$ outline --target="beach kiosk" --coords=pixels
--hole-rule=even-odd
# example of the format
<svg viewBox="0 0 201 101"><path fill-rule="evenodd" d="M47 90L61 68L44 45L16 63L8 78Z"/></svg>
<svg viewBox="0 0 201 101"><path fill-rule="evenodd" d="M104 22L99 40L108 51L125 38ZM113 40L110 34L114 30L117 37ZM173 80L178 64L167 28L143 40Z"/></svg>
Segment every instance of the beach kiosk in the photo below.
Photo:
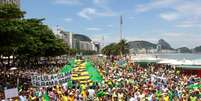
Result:
<svg viewBox="0 0 201 101"><path fill-rule="evenodd" d="M201 65L178 65L175 67L180 68L181 72L186 74L193 75L198 75L196 76L201 77Z"/></svg>

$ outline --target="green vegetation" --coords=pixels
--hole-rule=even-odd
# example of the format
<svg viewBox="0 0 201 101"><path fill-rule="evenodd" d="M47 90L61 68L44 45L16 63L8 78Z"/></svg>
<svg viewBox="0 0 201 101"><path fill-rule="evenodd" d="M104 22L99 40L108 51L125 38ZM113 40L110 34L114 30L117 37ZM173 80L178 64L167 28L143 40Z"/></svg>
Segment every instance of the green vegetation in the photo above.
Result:
<svg viewBox="0 0 201 101"><path fill-rule="evenodd" d="M199 53L201 53L201 46L196 47L194 48L194 52Z"/></svg>
<svg viewBox="0 0 201 101"><path fill-rule="evenodd" d="M127 40L122 40L118 43L113 43L106 46L102 49L102 53L106 55L124 55L129 53L128 44L126 41Z"/></svg>
<svg viewBox="0 0 201 101"><path fill-rule="evenodd" d="M156 49L157 45L146 41L130 41L132 42L128 42L130 50L131 48L138 49L143 49L141 48L150 49Z"/></svg>
<svg viewBox="0 0 201 101"><path fill-rule="evenodd" d="M177 51L179 51L181 53L192 53L192 52L189 48L185 47L180 47L182 48L178 48Z"/></svg>
<svg viewBox="0 0 201 101"><path fill-rule="evenodd" d="M0 59L2 64L4 65L2 58L3 57L8 57L8 66L10 66L10 56L13 56L13 64L17 64L16 63L20 66L25 66L30 65L32 66L38 64L39 61L41 57L46 57L46 58L58 56L62 55L67 53L69 49L64 43L63 40L59 39L53 34L52 30L49 29L48 26L43 24L43 19L27 19L23 18L25 13L25 12L21 11L16 5L7 4L5 5L0 5L0 55Z"/></svg>

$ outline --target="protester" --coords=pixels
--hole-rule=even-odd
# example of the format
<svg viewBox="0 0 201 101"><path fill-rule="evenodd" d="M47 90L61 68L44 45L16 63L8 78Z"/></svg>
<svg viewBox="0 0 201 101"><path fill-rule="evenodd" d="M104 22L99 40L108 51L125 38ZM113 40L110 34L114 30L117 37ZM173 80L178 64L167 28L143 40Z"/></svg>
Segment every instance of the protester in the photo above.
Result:
<svg viewBox="0 0 201 101"><path fill-rule="evenodd" d="M194 75L187 75L180 73L178 73L176 69L171 66L167 65L154 64L148 65L145 67L140 67L140 65L132 63L129 58L123 57L112 57L112 59L94 58L94 56L91 60L94 64L94 65L99 71L103 78L102 82L90 84L86 83L87 84L72 83L75 85L71 87L68 85L70 84L56 85L52 87L47 87L35 88L31 86L28 77L31 75L31 71L37 74L47 74L48 69L40 69L37 71L31 70L27 70L21 73L20 69L17 71L19 74L14 74L12 75L21 78L27 78L25 82L29 83L27 89L28 90L24 89L20 92L19 97L20 101L25 101L26 99L30 99L30 101L34 100L45 101L105 101L197 101L201 100L201 78ZM54 72L56 73L59 69L58 67ZM25 76L25 72L29 72L29 74ZM9 72L9 77L13 72ZM192 88L189 87L193 84ZM11 81L7 83L12 83ZM7 77L8 73L6 72ZM1 81L1 85L3 84Z"/></svg>

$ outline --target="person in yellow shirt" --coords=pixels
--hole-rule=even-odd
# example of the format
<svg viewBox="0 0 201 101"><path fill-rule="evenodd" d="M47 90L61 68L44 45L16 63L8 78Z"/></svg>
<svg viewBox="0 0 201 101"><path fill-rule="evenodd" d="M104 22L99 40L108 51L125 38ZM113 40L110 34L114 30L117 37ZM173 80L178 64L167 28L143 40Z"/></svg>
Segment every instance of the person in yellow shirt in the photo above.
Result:
<svg viewBox="0 0 201 101"><path fill-rule="evenodd" d="M74 101L75 99L74 94L71 92L69 96L68 101Z"/></svg>
<svg viewBox="0 0 201 101"><path fill-rule="evenodd" d="M164 93L164 101L170 101L169 98L168 94L166 93Z"/></svg>
<svg viewBox="0 0 201 101"><path fill-rule="evenodd" d="M87 98L87 94L86 89L83 89L81 93L83 97L83 100L85 101Z"/></svg>
<svg viewBox="0 0 201 101"><path fill-rule="evenodd" d="M68 92L65 92L62 96L62 97L61 101L68 101Z"/></svg>

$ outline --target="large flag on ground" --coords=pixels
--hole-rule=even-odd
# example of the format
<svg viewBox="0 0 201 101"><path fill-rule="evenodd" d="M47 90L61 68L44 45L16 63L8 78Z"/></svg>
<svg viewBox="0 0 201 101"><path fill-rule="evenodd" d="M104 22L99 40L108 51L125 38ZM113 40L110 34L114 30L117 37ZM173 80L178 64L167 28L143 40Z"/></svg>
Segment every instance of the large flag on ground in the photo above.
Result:
<svg viewBox="0 0 201 101"><path fill-rule="evenodd" d="M93 67L92 63L89 61L83 62L74 60L70 60L68 65L66 65L59 71L62 73L71 72L71 79L80 83L81 84L85 84L89 83L92 84L92 82L96 82L100 83L103 80L102 77L96 67Z"/></svg>

